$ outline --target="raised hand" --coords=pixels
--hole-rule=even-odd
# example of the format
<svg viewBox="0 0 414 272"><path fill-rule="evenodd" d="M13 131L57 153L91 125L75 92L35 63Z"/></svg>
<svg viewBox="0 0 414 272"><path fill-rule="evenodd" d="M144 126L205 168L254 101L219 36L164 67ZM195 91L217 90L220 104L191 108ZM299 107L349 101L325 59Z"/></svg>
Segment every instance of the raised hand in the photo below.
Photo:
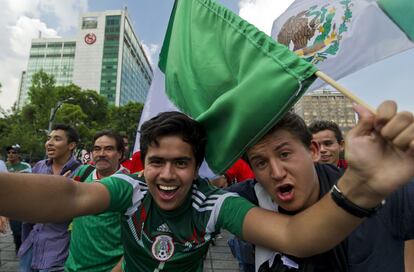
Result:
<svg viewBox="0 0 414 272"><path fill-rule="evenodd" d="M397 113L397 105L391 101L387 101L378 106L376 116L360 105L354 107L359 116L359 121L356 127L349 132L346 138L345 151L345 155L349 165L347 172L358 180L363 180L365 188L379 198L383 198L414 177L414 121L413 114L409 112L403 112Z"/></svg>

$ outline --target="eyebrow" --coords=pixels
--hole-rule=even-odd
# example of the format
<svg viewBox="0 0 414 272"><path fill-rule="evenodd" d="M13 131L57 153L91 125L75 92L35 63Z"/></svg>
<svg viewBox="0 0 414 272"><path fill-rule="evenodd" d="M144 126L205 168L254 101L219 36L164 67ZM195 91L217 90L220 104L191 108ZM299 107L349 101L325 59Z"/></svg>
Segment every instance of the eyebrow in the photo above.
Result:
<svg viewBox="0 0 414 272"><path fill-rule="evenodd" d="M109 147L116 148L114 145L110 145L104 146L94 145L93 148L105 148Z"/></svg>
<svg viewBox="0 0 414 272"><path fill-rule="evenodd" d="M174 161L181 160L181 161L185 160L183 161L190 161L193 159L190 157L185 156L179 157L168 159L167 159L163 157L155 156L151 156L147 158L149 159L147 160L157 160Z"/></svg>
<svg viewBox="0 0 414 272"><path fill-rule="evenodd" d="M287 142L282 142L282 143L278 145L274 148L273 147L273 151L277 151L281 149L286 146L287 146L291 145ZM258 159L262 157L260 154L255 154L250 158L248 159L252 161L254 161L252 160Z"/></svg>
<svg viewBox="0 0 414 272"><path fill-rule="evenodd" d="M282 142L282 143L276 146L273 150L276 151L281 149L285 147L285 146L289 146L291 144L288 142Z"/></svg>

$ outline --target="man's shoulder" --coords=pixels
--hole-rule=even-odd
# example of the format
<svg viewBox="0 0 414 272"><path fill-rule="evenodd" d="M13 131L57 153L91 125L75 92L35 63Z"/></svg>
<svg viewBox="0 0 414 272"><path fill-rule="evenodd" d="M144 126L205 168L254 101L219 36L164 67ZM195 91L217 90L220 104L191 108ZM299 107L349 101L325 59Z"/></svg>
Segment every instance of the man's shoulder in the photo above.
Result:
<svg viewBox="0 0 414 272"><path fill-rule="evenodd" d="M257 183L255 179L250 179L246 180L246 181L234 184L227 188L226 189L227 191L237 193L242 197L257 205L258 203L256 193L254 188L256 183Z"/></svg>
<svg viewBox="0 0 414 272"><path fill-rule="evenodd" d="M111 179L115 182L126 182L132 184L137 184L140 186L141 190L146 190L147 188L147 184L143 175L139 172L135 173L131 173L122 171L119 171L110 176L104 179Z"/></svg>
<svg viewBox="0 0 414 272"><path fill-rule="evenodd" d="M325 184L329 187L331 187L340 179L344 172L342 169L340 169L333 165L329 164L327 164L315 163L315 168L321 185L325 185Z"/></svg>
<svg viewBox="0 0 414 272"><path fill-rule="evenodd" d="M20 164L25 167L27 168L31 168L31 165L29 163L22 161L21 160Z"/></svg>
<svg viewBox="0 0 414 272"><path fill-rule="evenodd" d="M79 181L85 181L93 178L92 177L93 170L95 170L95 166L89 164L85 164L80 166L79 167L74 176L73 177L74 180Z"/></svg>

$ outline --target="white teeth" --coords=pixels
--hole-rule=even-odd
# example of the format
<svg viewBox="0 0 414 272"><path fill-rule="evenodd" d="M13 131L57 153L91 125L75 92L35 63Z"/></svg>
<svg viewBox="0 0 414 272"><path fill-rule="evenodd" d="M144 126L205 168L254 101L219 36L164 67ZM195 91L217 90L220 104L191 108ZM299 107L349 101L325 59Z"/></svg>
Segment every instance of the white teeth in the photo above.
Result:
<svg viewBox="0 0 414 272"><path fill-rule="evenodd" d="M178 188L178 186L171 186L159 185L159 187L161 190L170 191L174 190Z"/></svg>

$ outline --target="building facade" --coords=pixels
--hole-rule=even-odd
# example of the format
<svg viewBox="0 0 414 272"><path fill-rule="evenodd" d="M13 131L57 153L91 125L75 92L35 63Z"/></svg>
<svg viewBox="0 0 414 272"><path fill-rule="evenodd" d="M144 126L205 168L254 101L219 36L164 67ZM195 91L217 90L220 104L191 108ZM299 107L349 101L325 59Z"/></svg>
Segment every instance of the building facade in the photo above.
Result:
<svg viewBox="0 0 414 272"><path fill-rule="evenodd" d="M140 42L132 27L126 10L119 10L115 11L91 12L80 15L79 30L75 39L33 39L31 48L27 71L23 77L19 94L19 108L28 102L27 94L31 85L32 74L42 70L55 77L57 85L67 85L73 83L84 89L94 90L108 99L109 103L117 106L125 104L129 101L144 103L153 75L151 66Z"/></svg>
<svg viewBox="0 0 414 272"><path fill-rule="evenodd" d="M72 39L50 38L48 39L33 39L32 41L28 63L27 70L22 73L19 89L18 105L20 109L28 100L28 92L31 85L31 80L33 75L41 70L49 74L54 76L57 85L67 85L71 83L73 79L73 70L74 66L76 42Z"/></svg>
<svg viewBox="0 0 414 272"><path fill-rule="evenodd" d="M305 95L298 101L294 107L294 111L304 119L307 125L316 120L329 120L337 123L344 134L345 134L356 125L356 117L352 105L352 101L340 93L335 91L327 90L318 90Z"/></svg>

